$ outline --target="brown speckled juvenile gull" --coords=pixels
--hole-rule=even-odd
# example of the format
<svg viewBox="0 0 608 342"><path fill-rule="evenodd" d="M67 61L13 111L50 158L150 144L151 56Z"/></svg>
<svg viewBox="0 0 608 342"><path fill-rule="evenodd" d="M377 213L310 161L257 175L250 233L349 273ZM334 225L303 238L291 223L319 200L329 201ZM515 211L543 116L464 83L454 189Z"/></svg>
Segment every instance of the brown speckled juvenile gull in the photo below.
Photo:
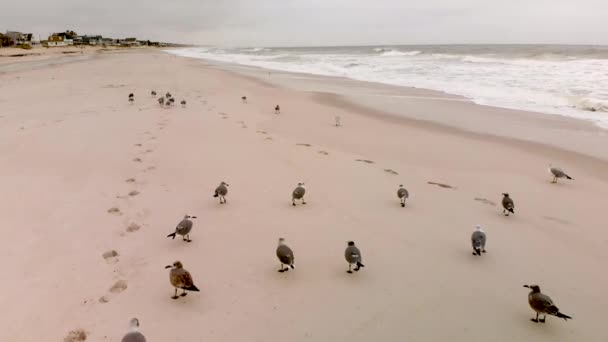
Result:
<svg viewBox="0 0 608 342"><path fill-rule="evenodd" d="M536 318L530 319L534 322L539 323L537 322L545 323L546 315L552 315L565 320L572 319L572 317L561 313L555 305L550 297L542 293L538 285L523 285L523 287L530 288L531 290L528 297L528 301L530 306L536 313ZM543 318L539 320L539 314L543 314Z"/></svg>
<svg viewBox="0 0 608 342"><path fill-rule="evenodd" d="M179 298L177 294L178 289L182 289L183 293L179 296L185 296L187 295L186 291L200 291L194 284L191 274L186 270L184 269L182 263L179 261L175 261L172 266L170 264L164 268L171 268L170 275L170 282L173 287L175 287L175 291L174 296L170 297L173 299Z"/></svg>

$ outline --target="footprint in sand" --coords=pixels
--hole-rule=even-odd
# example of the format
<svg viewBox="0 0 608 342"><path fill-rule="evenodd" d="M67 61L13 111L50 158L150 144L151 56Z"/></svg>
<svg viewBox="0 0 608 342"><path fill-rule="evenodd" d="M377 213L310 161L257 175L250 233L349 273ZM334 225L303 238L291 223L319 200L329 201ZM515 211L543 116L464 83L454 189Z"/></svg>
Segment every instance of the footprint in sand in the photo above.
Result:
<svg viewBox="0 0 608 342"><path fill-rule="evenodd" d="M396 175L400 174L399 173L391 169L384 169L384 171L390 174Z"/></svg>
<svg viewBox="0 0 608 342"><path fill-rule="evenodd" d="M311 147L311 144L303 143L298 143L295 145L300 146Z"/></svg>
<svg viewBox="0 0 608 342"><path fill-rule="evenodd" d="M106 303L110 302L113 293L114 294L118 294L122 292L127 289L128 285L127 281L125 280L118 280L108 291L112 294L102 296L99 298L99 302L102 303Z"/></svg>
<svg viewBox="0 0 608 342"><path fill-rule="evenodd" d="M119 253L114 250L110 250L102 254L102 256L108 264L114 264L118 262L119 261L118 257Z"/></svg>
<svg viewBox="0 0 608 342"><path fill-rule="evenodd" d="M141 193L135 190L128 193L128 195L132 197L135 196L139 195Z"/></svg>
<svg viewBox="0 0 608 342"><path fill-rule="evenodd" d="M154 151L153 149L148 149L144 152L149 153L150 153Z"/></svg>
<svg viewBox="0 0 608 342"><path fill-rule="evenodd" d="M272 137L268 137L263 140L266 140L271 141L274 139Z"/></svg>
<svg viewBox="0 0 608 342"><path fill-rule="evenodd" d="M260 130L256 131L256 132L264 135L268 133L265 131L261 131Z"/></svg>
<svg viewBox="0 0 608 342"><path fill-rule="evenodd" d="M555 222L566 225L570 225L571 223L569 221L554 217L548 216L543 216L543 219Z"/></svg>
<svg viewBox="0 0 608 342"><path fill-rule="evenodd" d="M119 280L108 290L112 293L120 293L127 289L127 286L128 284L126 280Z"/></svg>
<svg viewBox="0 0 608 342"><path fill-rule="evenodd" d="M113 207L107 210L108 213L118 215L122 215L122 214L119 208L115 207Z"/></svg>
<svg viewBox="0 0 608 342"><path fill-rule="evenodd" d="M64 338L64 342L81 342L86 341L88 335L86 331L82 329L77 329L69 332Z"/></svg>
<svg viewBox="0 0 608 342"><path fill-rule="evenodd" d="M325 151L321 151L323 150L317 152L320 154L325 155L329 155L329 153Z"/></svg>
<svg viewBox="0 0 608 342"><path fill-rule="evenodd" d="M143 144L138 144L140 143L136 144L133 146L141 147L142 145Z"/></svg>
<svg viewBox="0 0 608 342"><path fill-rule="evenodd" d="M136 182L136 179L135 178L129 178L124 181L128 183L132 183Z"/></svg>
<svg viewBox="0 0 608 342"><path fill-rule="evenodd" d="M483 198L475 197L474 200L482 203L488 205L495 206L498 205L494 202L485 198Z"/></svg>
<svg viewBox="0 0 608 342"><path fill-rule="evenodd" d="M360 159L356 159L355 161L360 162L362 162L370 164L374 164L375 162L371 160Z"/></svg>
<svg viewBox="0 0 608 342"><path fill-rule="evenodd" d="M427 184L434 185L438 186L442 188L454 189L456 188L452 186L447 184L440 183L428 181Z"/></svg>
<svg viewBox="0 0 608 342"><path fill-rule="evenodd" d="M150 166L146 168L146 171L151 171L156 169L156 167L154 166Z"/></svg>
<svg viewBox="0 0 608 342"><path fill-rule="evenodd" d="M158 138L154 136L153 136L148 140L154 140Z"/></svg>
<svg viewBox="0 0 608 342"><path fill-rule="evenodd" d="M141 228L141 226L139 224L135 223L130 223L126 229L127 232L131 232L130 233L139 231Z"/></svg>
<svg viewBox="0 0 608 342"><path fill-rule="evenodd" d="M134 158L133 161L136 162L142 162L142 159L140 158Z"/></svg>

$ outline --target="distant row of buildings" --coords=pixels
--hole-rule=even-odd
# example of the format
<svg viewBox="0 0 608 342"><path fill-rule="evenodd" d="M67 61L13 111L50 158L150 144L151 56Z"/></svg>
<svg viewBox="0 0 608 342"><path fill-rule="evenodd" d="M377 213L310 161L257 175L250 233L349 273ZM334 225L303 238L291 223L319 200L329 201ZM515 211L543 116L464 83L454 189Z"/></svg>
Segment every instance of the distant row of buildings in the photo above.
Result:
<svg viewBox="0 0 608 342"><path fill-rule="evenodd" d="M135 38L131 38L119 39L103 37L100 35L79 35L73 31L67 31L58 33L54 33L45 40L34 40L32 33L28 34L14 31L8 31L4 34L0 33L0 47L10 47L31 48L35 46L53 47L70 46L111 46L124 47L147 46L158 46L162 47L170 45L169 44L157 42L152 42L148 40L139 40Z"/></svg>

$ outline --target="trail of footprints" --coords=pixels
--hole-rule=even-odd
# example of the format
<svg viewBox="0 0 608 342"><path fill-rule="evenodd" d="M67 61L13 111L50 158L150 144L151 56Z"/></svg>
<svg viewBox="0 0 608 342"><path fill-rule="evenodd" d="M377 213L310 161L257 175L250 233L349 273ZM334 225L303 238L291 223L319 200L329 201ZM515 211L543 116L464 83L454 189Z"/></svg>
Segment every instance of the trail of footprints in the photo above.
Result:
<svg viewBox="0 0 608 342"><path fill-rule="evenodd" d="M111 301L113 297L125 291L128 287L128 281L124 279L119 279L109 288L107 293L98 298L98 302L103 304ZM114 265L119 263L119 253L115 250L110 250L102 254L102 258L105 260L107 264ZM129 219L130 223L126 227L124 232L119 235L126 236L126 234L132 234L140 231L142 225ZM134 146L139 149L138 154L143 155L148 155L154 152L153 148L146 147L141 143L135 143ZM126 195L118 195L117 198L123 200L136 197L142 193L137 188L129 191ZM107 213L116 216L121 216L124 214L118 206L108 208ZM156 124L159 131L167 127L168 121L164 116L161 121ZM137 185L137 178L131 177L124 180L126 184ZM158 138L149 131L146 131L142 134L149 137L148 140L154 140ZM140 171L144 173L155 170L157 166L151 165ZM143 163L144 159L136 157L131 160L136 163ZM76 338L69 341L80 341ZM86 333L83 340L86 339ZM66 341L69 339L66 336ZM83 336L81 334L77 336Z"/></svg>

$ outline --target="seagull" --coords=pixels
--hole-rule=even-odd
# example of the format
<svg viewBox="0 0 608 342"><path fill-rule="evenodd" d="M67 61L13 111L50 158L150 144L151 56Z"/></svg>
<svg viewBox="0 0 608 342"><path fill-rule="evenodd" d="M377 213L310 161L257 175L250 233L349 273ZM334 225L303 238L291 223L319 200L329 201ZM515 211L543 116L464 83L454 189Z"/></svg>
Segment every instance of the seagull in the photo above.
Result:
<svg viewBox="0 0 608 342"><path fill-rule="evenodd" d="M178 289L182 289L183 293L179 296L185 296L187 295L186 291L200 291L194 284L191 274L186 270L184 269L182 263L179 261L175 261L172 266L170 265L166 266L165 269L171 268L170 275L170 282L173 287L175 287L175 294L170 298L175 299L179 298L177 294Z"/></svg>
<svg viewBox="0 0 608 342"><path fill-rule="evenodd" d="M122 338L121 342L146 342L146 339L144 335L140 332L139 331L139 320L136 318L132 318L130 321L130 325L129 332Z"/></svg>
<svg viewBox="0 0 608 342"><path fill-rule="evenodd" d="M243 103L247 103L247 97L246 96L242 96L241 98Z"/></svg>
<svg viewBox="0 0 608 342"><path fill-rule="evenodd" d="M184 108L186 105L186 100L182 100L181 103L181 104Z"/></svg>
<svg viewBox="0 0 608 342"><path fill-rule="evenodd" d="M224 203L225 205L226 201L225 196L227 195L228 189L227 187L229 186L227 183L223 182L221 182L219 186L215 189L215 192L213 197L219 197L220 201L220 203Z"/></svg>
<svg viewBox="0 0 608 342"><path fill-rule="evenodd" d="M157 95L156 91L152 90L151 93L152 96L156 96Z"/></svg>
<svg viewBox="0 0 608 342"><path fill-rule="evenodd" d="M129 102L132 103L134 102L134 94L132 93L130 93L128 97Z"/></svg>
<svg viewBox="0 0 608 342"><path fill-rule="evenodd" d="M302 200L302 204L306 204L304 197L306 190L303 182L300 182L294 190L292 194L292 205L296 207L295 200Z"/></svg>
<svg viewBox="0 0 608 342"><path fill-rule="evenodd" d="M172 97L173 96L169 93L171 92L167 92L165 95L166 98L168 99Z"/></svg>
<svg viewBox="0 0 608 342"><path fill-rule="evenodd" d="M536 313L536 318L531 318L531 321L538 323L538 322L545 323L547 313L548 314L566 320L573 318L560 312L558 308L554 304L550 297L542 293L538 285L522 285L524 287L532 289L528 296L528 301L530 306ZM543 319L539 319L539 314L543 315Z"/></svg>
<svg viewBox="0 0 608 342"><path fill-rule="evenodd" d="M280 106L278 105L276 105L275 110L275 114L280 114Z"/></svg>
<svg viewBox="0 0 608 342"><path fill-rule="evenodd" d="M162 97L161 96L158 100L159 105L162 106L164 105L165 99Z"/></svg>
<svg viewBox="0 0 608 342"><path fill-rule="evenodd" d="M356 244L352 241L348 241L347 243L347 247L345 251L345 258L349 265L349 269L348 269L347 273L352 274L352 269L351 271L352 263L356 265L354 271L359 271L361 267L366 267L360 262L362 261L362 257L360 251L355 245Z"/></svg>
<svg viewBox="0 0 608 342"><path fill-rule="evenodd" d="M185 215L183 220L179 222L175 229L175 232L168 235L166 236L168 237L172 237L174 240L177 234L183 236L183 241L189 242L193 241L189 238L189 234L192 229L193 225L193 222L188 219L192 218L196 218L196 216L193 216Z"/></svg>
<svg viewBox="0 0 608 342"><path fill-rule="evenodd" d="M482 252L483 253L486 253L485 247L486 241L486 235L484 231L482 230L480 225L476 225L475 229L471 236L471 241L474 252L471 254L480 256Z"/></svg>
<svg viewBox="0 0 608 342"><path fill-rule="evenodd" d="M278 246L276 252L276 254L281 263L281 269L277 272L284 272L289 271L289 267L295 269L294 262L294 255L292 250L284 243L285 239L280 237L278 241ZM283 265L287 265L288 267L284 268Z"/></svg>
<svg viewBox="0 0 608 342"><path fill-rule="evenodd" d="M561 168L553 166L550 163L548 170L550 174L554 177L552 183L557 183L558 178L565 178L570 180L574 180L574 179L564 172Z"/></svg>
<svg viewBox="0 0 608 342"><path fill-rule="evenodd" d="M502 205L504 209L503 210L503 214L504 212L505 216L509 216L509 212L514 213L514 203L512 199L510 198L508 193L503 193Z"/></svg>
<svg viewBox="0 0 608 342"><path fill-rule="evenodd" d="M405 202L409 196L409 193L407 189L405 189L403 185L399 185L399 190L398 188L397 195L398 197L401 201L401 206L404 207L405 207Z"/></svg>

